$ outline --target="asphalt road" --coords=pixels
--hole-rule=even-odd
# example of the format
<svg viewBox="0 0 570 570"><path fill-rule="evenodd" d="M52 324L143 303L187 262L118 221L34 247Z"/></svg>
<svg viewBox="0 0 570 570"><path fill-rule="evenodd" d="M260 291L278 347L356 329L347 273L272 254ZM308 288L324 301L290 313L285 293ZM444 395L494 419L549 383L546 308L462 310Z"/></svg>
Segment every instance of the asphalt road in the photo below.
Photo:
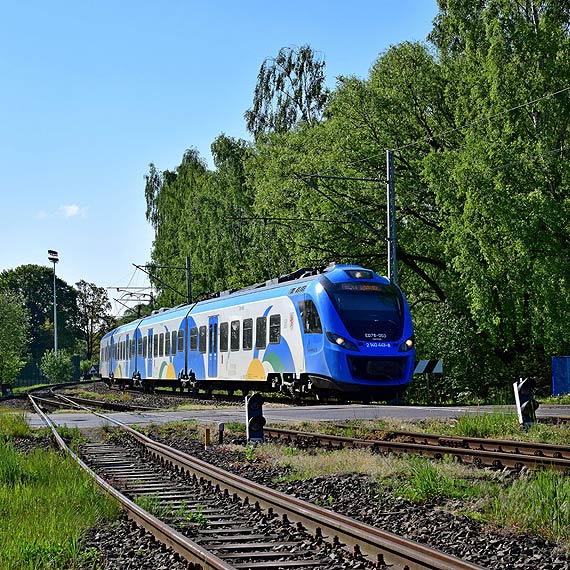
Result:
<svg viewBox="0 0 570 570"><path fill-rule="evenodd" d="M388 418L401 419L454 418L468 414L481 414L502 411L514 412L514 406L466 406L444 407L425 407L361 405L278 406L264 405L264 414L268 425L306 421L339 421L369 419L384 419ZM170 422L195 420L204 423L233 422L245 422L245 412L242 406L222 409L144 412L105 412L116 419L130 425L138 425L161 424ZM91 414L79 412L50 413L50 418L59 426L86 428L103 427L107 421ZM570 406L541 406L537 413L539 419L543 416L557 416L570 418ZM37 414L27 414L29 425L34 428L43 427L43 423Z"/></svg>

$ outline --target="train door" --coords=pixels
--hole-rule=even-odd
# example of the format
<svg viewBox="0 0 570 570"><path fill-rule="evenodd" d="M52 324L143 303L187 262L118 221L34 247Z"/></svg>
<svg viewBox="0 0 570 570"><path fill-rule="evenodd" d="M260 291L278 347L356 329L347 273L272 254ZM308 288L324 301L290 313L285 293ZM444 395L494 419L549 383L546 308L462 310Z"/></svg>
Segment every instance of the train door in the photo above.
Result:
<svg viewBox="0 0 570 570"><path fill-rule="evenodd" d="M218 373L218 316L211 316L208 321L209 328L208 343L208 377L217 377Z"/></svg>

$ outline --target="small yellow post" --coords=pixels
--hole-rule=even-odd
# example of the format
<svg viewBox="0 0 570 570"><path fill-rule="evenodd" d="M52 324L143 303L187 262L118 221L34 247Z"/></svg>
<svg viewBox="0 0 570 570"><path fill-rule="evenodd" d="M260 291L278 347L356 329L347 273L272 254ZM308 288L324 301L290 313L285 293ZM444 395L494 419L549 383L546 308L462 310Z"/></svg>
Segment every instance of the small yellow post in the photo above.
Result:
<svg viewBox="0 0 570 570"><path fill-rule="evenodd" d="M210 428L205 428L204 435L204 445L205 449L209 448L211 444L211 433Z"/></svg>

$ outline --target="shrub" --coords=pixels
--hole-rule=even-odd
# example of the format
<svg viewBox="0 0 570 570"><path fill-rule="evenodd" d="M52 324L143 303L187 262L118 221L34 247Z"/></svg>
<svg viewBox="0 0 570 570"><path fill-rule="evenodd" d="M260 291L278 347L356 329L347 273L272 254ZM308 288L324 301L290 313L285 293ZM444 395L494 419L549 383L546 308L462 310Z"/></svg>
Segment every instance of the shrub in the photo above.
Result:
<svg viewBox="0 0 570 570"><path fill-rule="evenodd" d="M61 383L71 381L74 369L71 357L67 351L61 348L56 354L54 350L49 350L44 353L41 361L40 368L43 374L53 383Z"/></svg>

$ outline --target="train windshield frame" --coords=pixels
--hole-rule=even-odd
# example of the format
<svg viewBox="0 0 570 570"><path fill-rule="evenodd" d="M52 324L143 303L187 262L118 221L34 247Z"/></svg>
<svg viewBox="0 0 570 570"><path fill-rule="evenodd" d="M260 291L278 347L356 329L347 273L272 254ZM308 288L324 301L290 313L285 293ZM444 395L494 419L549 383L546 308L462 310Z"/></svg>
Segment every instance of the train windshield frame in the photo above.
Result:
<svg viewBox="0 0 570 570"><path fill-rule="evenodd" d="M404 304L401 292L393 285L374 282L359 282L349 281L333 283L326 279L322 281L323 286L346 328L352 337L360 340L391 341L398 340L403 335L404 313Z"/></svg>

